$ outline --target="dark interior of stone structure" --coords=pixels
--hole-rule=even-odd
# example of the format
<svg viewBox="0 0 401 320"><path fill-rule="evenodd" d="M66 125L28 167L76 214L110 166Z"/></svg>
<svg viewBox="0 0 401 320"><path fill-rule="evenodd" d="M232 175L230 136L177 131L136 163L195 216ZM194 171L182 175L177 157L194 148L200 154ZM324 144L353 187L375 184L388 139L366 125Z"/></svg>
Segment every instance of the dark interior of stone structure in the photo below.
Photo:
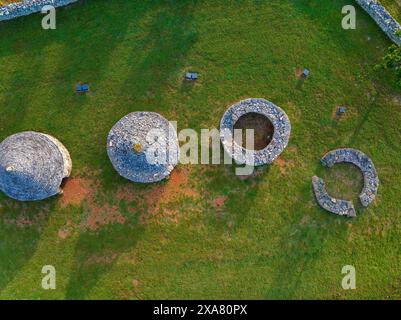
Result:
<svg viewBox="0 0 401 320"><path fill-rule="evenodd" d="M261 150L268 146L272 139L274 131L274 127L270 120L265 116L261 114L253 112L250 112L240 117L234 126L234 130L237 129L242 129L242 139L234 136L236 143L242 146L247 149L252 150ZM249 147L246 142L246 129L254 129L254 144L253 149L250 144Z"/></svg>

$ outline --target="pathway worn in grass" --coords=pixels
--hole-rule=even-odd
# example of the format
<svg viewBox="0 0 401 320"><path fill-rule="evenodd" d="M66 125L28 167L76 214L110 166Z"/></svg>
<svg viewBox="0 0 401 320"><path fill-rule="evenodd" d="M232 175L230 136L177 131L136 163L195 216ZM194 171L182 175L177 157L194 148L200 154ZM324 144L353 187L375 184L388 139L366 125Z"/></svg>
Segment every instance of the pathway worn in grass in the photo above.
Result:
<svg viewBox="0 0 401 320"><path fill-rule="evenodd" d="M375 74L371 68L379 62L390 42L366 13L358 8L358 30L345 32L341 27L341 9L348 1L214 1L115 1L97 0L58 11L57 31L42 31L40 14L0 24L0 139L22 130L44 131L60 139L70 151L73 161L73 176L82 179L78 189L86 195L69 203L57 198L42 203L20 204L0 196L0 298L122 298L126 299L173 298L400 298L400 244L401 239L400 200L400 94L392 88L389 74ZM169 120L177 120L179 129L190 127L196 129L217 127L224 112L234 102L249 97L263 97L283 108L291 119L292 133L289 145L278 161L262 174L247 180L237 179L231 166L182 166L169 181L150 186L136 185L124 180L113 170L106 153L106 137L111 126L127 113L138 110L157 111ZM349 182L347 167L339 167L331 176L319 163L321 156L332 148L350 147L362 150L374 161L381 183L376 202L353 220L333 216L317 207L311 189L311 176L322 175L331 191L354 196L359 185ZM57 272L57 290L47 292L41 288L41 267L47 264L55 265ZM341 267L348 264L357 267L357 290L345 291L341 289ZM181 81L184 70L200 71L200 80L193 85ZM92 94L74 95L74 85L79 81L90 82ZM297 67L311 69L311 77L301 86L296 77ZM347 116L341 121L334 120L333 113L337 105L347 105ZM345 183L333 181L344 177Z"/></svg>

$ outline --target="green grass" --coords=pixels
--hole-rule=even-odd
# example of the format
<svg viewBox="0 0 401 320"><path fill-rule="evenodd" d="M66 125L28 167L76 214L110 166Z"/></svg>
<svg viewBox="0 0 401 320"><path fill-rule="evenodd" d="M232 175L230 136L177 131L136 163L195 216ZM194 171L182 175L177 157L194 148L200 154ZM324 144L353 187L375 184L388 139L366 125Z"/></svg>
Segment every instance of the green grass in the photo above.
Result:
<svg viewBox="0 0 401 320"><path fill-rule="evenodd" d="M379 2L386 7L386 9L390 12L392 16L400 22L401 20L401 1L397 0L380 0Z"/></svg>
<svg viewBox="0 0 401 320"><path fill-rule="evenodd" d="M61 197L35 204L19 204L0 195L0 298L68 299L231 298L316 298L323 299L400 298L400 275L401 204L400 199L400 102L389 75L372 72L373 66L379 62L390 42L366 13L358 8L358 28L354 32L341 29L341 8L350 2L345 0L325 1L151 1L96 0L58 11L57 30L45 31L40 28L41 16L35 15L0 24L0 139L22 130L42 131L58 137L70 151L73 161L73 176L98 181L92 196L98 207L117 209L126 219L125 224L113 223L92 232L82 226L94 205L87 200L79 205L61 206ZM151 187L134 185L120 178L109 163L105 148L107 134L114 123L127 113L138 110L157 111L170 120L177 120L179 129L190 127L196 129L218 127L221 116L231 103L246 97L263 97L277 104L287 112L293 127L289 145L283 154L281 166L274 164L256 178L239 180L230 166L181 166L182 171L188 170L189 180L173 192L182 195L160 205L160 210L153 213L143 199L152 193L155 201L163 195L154 188L173 188L169 181ZM361 186L357 172L347 165L329 171L321 167L319 160L326 151L339 147L357 147L371 157L377 168L381 184L376 202L353 220L333 216L316 206L311 189L311 177L316 174L326 178L329 191L355 199ZM42 265L53 264L57 271L57 290L47 292L41 288ZM343 291L341 268L349 263L357 269L357 290ZM182 73L189 68L199 71L202 79L192 87L182 82ZM76 96L72 90L78 81L89 81L93 92L86 96ZM295 76L296 67L311 69L311 77L300 87ZM333 111L340 103L348 106L347 117L340 121L333 120ZM213 205L215 198L227 197L225 205L217 210ZM121 199L116 192L120 187L132 196ZM187 194L190 188L200 195L192 199ZM29 219L30 225L12 222L23 218ZM68 236L60 238L60 230L68 230Z"/></svg>

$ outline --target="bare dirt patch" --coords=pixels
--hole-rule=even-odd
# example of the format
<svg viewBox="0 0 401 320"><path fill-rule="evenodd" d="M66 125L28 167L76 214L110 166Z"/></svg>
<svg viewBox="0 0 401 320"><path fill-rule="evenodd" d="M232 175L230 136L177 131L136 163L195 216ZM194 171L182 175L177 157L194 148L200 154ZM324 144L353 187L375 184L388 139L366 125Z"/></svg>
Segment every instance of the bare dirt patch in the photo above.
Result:
<svg viewBox="0 0 401 320"><path fill-rule="evenodd" d="M133 279L132 281L132 285L136 288L140 286L141 283L140 282L138 279Z"/></svg>
<svg viewBox="0 0 401 320"><path fill-rule="evenodd" d="M174 206L179 200L187 198L198 199L199 195L192 185L189 176L189 170L185 168L177 168L172 173L169 179L165 182L140 188L134 184L127 184L117 189L111 198L116 199L118 203L103 202L100 200L103 196L98 186L94 180L82 178L76 178L66 181L64 188L64 196L62 202L62 206L75 205L85 202L85 206L87 213L86 217L81 221L80 227L90 231L95 232L110 224L125 224L127 219L122 213L120 207L121 201L125 201L128 212L134 214L140 211L145 212L140 218L140 222L146 223L150 217L157 217L157 222L168 221L175 223L179 223L179 212ZM61 228L58 232L58 236L63 239L69 237L73 231L69 226Z"/></svg>
<svg viewBox="0 0 401 320"><path fill-rule="evenodd" d="M189 173L187 169L177 168L172 173L168 181L163 185L159 186L155 186L151 192L149 192L145 198L150 213L154 213L158 211L161 205L170 203L184 197L196 198L200 195L189 185Z"/></svg>
<svg viewBox="0 0 401 320"><path fill-rule="evenodd" d="M394 95L391 102L396 106L401 106L401 95Z"/></svg>
<svg viewBox="0 0 401 320"><path fill-rule="evenodd" d="M83 200L91 198L94 188L94 182L88 179L81 178L77 176L76 178L68 179L66 180L64 185L62 188L63 190L62 202L61 204L63 208L69 205L79 205Z"/></svg>
<svg viewBox="0 0 401 320"><path fill-rule="evenodd" d="M221 197L217 197L213 202L213 206L216 208L222 208L225 204L228 199L228 197L226 196L219 196Z"/></svg>
<svg viewBox="0 0 401 320"><path fill-rule="evenodd" d="M296 68L294 72L294 74L296 78L300 78L301 77L303 73L303 69L299 68Z"/></svg>
<svg viewBox="0 0 401 320"><path fill-rule="evenodd" d="M199 194L192 186L189 179L189 170L185 168L176 168L172 173L170 177L165 184L154 186L151 190L147 190L144 196L144 204L146 208L147 214L141 217L141 221L145 224L150 215L169 217L178 222L176 215L178 211L164 208L181 199L188 198L197 199L199 198Z"/></svg>
<svg viewBox="0 0 401 320"><path fill-rule="evenodd" d="M70 231L66 229L62 228L63 229L59 229L58 234L59 238L64 239L68 238L70 235Z"/></svg>
<svg viewBox="0 0 401 320"><path fill-rule="evenodd" d="M332 119L336 120L337 121L343 121L352 117L355 117L355 110L351 109L349 106L345 105L342 106L346 108L346 110L345 114L338 114L339 109L340 105L337 105L332 111Z"/></svg>
<svg viewBox="0 0 401 320"><path fill-rule="evenodd" d="M91 265L92 264L110 264L114 262L118 257L119 256L117 253L111 252L105 252L104 254L100 255L94 255L88 258L87 262L86 263Z"/></svg>
<svg viewBox="0 0 401 320"><path fill-rule="evenodd" d="M294 163L291 161L284 160L281 156L275 160L274 164L279 167L281 174L286 175L288 172L288 170L294 167Z"/></svg>
<svg viewBox="0 0 401 320"><path fill-rule="evenodd" d="M129 184L131 185L126 185L122 187L118 188L117 193L117 199L120 201L125 200L123 201L130 202L135 201L140 193L135 187L135 184Z"/></svg>
<svg viewBox="0 0 401 320"><path fill-rule="evenodd" d="M125 224L126 219L119 211L118 206L111 206L107 204L102 206L100 206L92 202L90 205L91 213L87 219L85 223L85 227L92 231L96 231L102 227L111 224L117 223L121 224Z"/></svg>
<svg viewBox="0 0 401 320"><path fill-rule="evenodd" d="M80 224L83 229L87 229L91 231L96 231L106 225L115 223L124 224L125 222L125 217L120 212L118 205L103 204L99 204L96 197L99 193L99 183L94 179L89 179L81 177L74 177L76 178L67 179L63 187L63 196L61 200L61 206L65 207L69 205L78 205L85 202L88 215ZM68 223L58 231L58 236L63 239L69 237L73 232L73 226Z"/></svg>
<svg viewBox="0 0 401 320"><path fill-rule="evenodd" d="M11 208L13 210L18 210L19 214L14 216L12 214L8 214L2 218L2 222L7 225L15 226L18 228L37 227L43 224L46 220L50 212L50 208L47 204L36 208L33 213L28 206L28 203L19 203L15 201L11 200L6 200L1 207L7 213L7 208Z"/></svg>
<svg viewBox="0 0 401 320"><path fill-rule="evenodd" d="M74 229L74 225L73 225L72 221L67 221L67 223L62 227L58 230L58 237L62 239L66 239L72 235Z"/></svg>

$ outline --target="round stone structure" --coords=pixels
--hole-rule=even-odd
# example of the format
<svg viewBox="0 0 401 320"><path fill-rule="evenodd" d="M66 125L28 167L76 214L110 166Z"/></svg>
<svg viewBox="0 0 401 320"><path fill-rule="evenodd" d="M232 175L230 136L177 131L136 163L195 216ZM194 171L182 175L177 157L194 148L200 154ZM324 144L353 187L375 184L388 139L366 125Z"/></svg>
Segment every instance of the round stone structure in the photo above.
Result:
<svg viewBox="0 0 401 320"><path fill-rule="evenodd" d="M237 164L245 164L255 166L270 164L282 153L288 144L291 131L291 126L290 121L287 115L282 109L271 102L261 98L250 98L239 102L231 106L224 114L221 120L220 127L220 136L222 144L225 150L234 160ZM234 127L236 123L241 117L251 113L256 113L266 117L272 123L274 130L272 138L269 144L261 150L253 150L247 149L241 146L233 139L234 135Z"/></svg>
<svg viewBox="0 0 401 320"><path fill-rule="evenodd" d="M371 159L365 154L362 151L350 148L342 148L340 149L332 150L323 156L321 163L325 166L329 168L338 163L350 163L354 165L359 168L363 175L364 181L364 186L362 191L359 196L362 206L367 207L375 198L378 190L379 184L379 180L377 172L373 163Z"/></svg>
<svg viewBox="0 0 401 320"><path fill-rule="evenodd" d="M36 201L45 199L58 194L62 193L61 186L63 179L69 177L72 167L71 159L68 151L60 141L49 135L37 132L29 131L18 133L10 136L0 143L0 190L8 196L16 200L23 201Z"/></svg>
<svg viewBox="0 0 401 320"><path fill-rule="evenodd" d="M359 168L363 175L364 179L364 186L362 191L359 196L360 201L363 206L366 207L373 202L377 194L379 184L379 180L377 172L371 159L364 153L358 150L350 148L343 148L339 149L333 150L324 155L321 160L322 165L329 168L338 163L350 163ZM314 176L312 179L313 190L318 204L324 209L334 214L352 217L356 217L356 211L352 201L333 198L327 193L324 182L321 178Z"/></svg>
<svg viewBox="0 0 401 320"><path fill-rule="evenodd" d="M151 183L160 181L168 177L178 162L179 156L179 144L175 127L166 119L158 113L150 112L132 112L121 119L116 123L110 131L107 142L107 152L113 166L120 175L125 178L134 182L143 183Z"/></svg>

